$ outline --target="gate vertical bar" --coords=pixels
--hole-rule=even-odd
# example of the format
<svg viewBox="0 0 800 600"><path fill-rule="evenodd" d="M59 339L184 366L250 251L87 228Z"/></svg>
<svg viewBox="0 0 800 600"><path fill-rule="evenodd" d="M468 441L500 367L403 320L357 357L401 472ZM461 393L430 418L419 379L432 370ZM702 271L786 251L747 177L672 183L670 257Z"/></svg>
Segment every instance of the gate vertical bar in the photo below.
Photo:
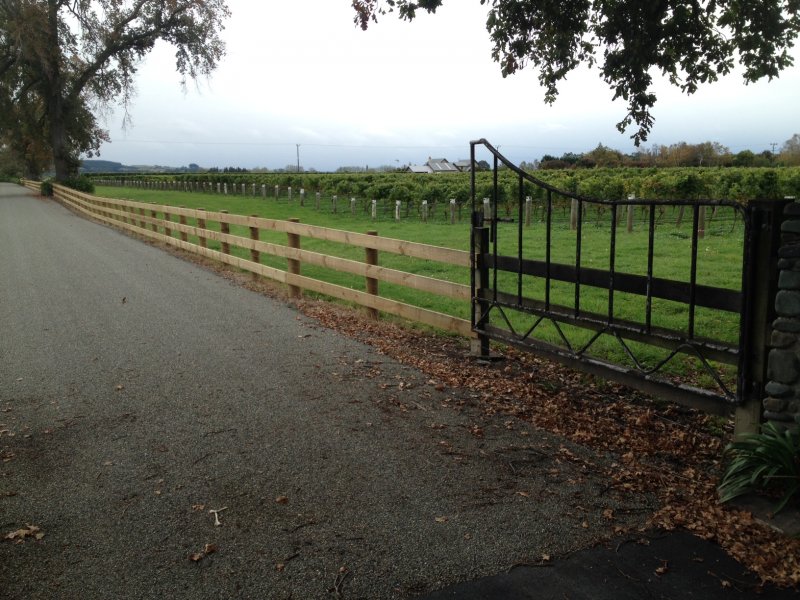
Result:
<svg viewBox="0 0 800 600"><path fill-rule="evenodd" d="M493 164L493 187L490 230L490 240L492 244L493 260L492 302L497 303L497 291L498 287L497 283L498 273L497 263L498 253L498 244L497 211L499 195L498 192L498 158L495 153Z"/></svg>
<svg viewBox="0 0 800 600"><path fill-rule="evenodd" d="M548 312L550 309L550 298L551 276L551 253L552 231L552 192L549 188L547 191L547 204L546 233L546 259L545 257L546 267L545 308Z"/></svg>
<svg viewBox="0 0 800 600"><path fill-rule="evenodd" d="M476 279L474 291L473 308L477 302L479 315L473 325L478 331L477 347L473 347L473 354L487 359L490 355L489 336L484 333L489 322L489 310L492 304L488 299L490 282L489 269L487 258L490 252L489 229L484 226L476 226L478 214L477 210L474 214L473 233L472 237L474 248L474 255L475 267L473 275Z"/></svg>
<svg viewBox="0 0 800 600"><path fill-rule="evenodd" d="M581 275L581 260L582 238L582 224L583 200L577 200L576 244L576 273L575 290L574 313L577 318L580 314L580 297Z"/></svg>
<svg viewBox="0 0 800 600"><path fill-rule="evenodd" d="M652 320L652 292L653 270L654 246L655 220L655 205L651 204L649 208L648 250L647 280L646 299L646 330L648 334L651 330Z"/></svg>
<svg viewBox="0 0 800 600"><path fill-rule="evenodd" d="M523 255L523 213L524 183L521 173L518 178L518 196L517 200L518 206L518 263L517 300L517 306L522 305Z"/></svg>
<svg viewBox="0 0 800 600"><path fill-rule="evenodd" d="M775 316L774 303L777 287L778 271L777 267L782 217L786 202L772 201L750 202L744 211L745 235L745 246L743 264L739 375L737 390L739 403L735 410L734 435L759 432L761 421L763 388L767 380L767 357L771 323Z"/></svg>
<svg viewBox="0 0 800 600"><path fill-rule="evenodd" d="M475 147L477 142L470 142L470 181L472 209L471 213L470 260L471 264L470 275L472 295L471 308L471 320L473 329L478 330L477 339L473 341L471 352L474 356L488 358L490 353L489 336L483 332L489 320L489 303L485 298L489 285L489 272L486 258L489 251L489 240L488 231L484 225L483 212L476 209Z"/></svg>
<svg viewBox="0 0 800 600"><path fill-rule="evenodd" d="M689 307L688 337L692 340L695 336L695 317L696 299L697 277L697 262L698 246L699 224L700 206L694 203L693 210L692 237L691 248L690 294Z"/></svg>
<svg viewBox="0 0 800 600"><path fill-rule="evenodd" d="M608 310L607 324L612 324L614 320L614 296L615 274L616 246L616 240L618 212L618 204L614 203L611 207L611 228L609 268Z"/></svg>

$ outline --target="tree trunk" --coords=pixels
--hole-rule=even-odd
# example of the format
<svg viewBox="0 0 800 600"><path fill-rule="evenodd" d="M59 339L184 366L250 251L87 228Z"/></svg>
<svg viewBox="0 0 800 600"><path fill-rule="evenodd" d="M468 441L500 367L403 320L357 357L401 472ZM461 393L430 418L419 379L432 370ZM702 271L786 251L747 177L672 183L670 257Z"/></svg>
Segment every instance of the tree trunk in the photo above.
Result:
<svg viewBox="0 0 800 600"><path fill-rule="evenodd" d="M57 90L52 96L48 104L48 115L50 123L50 140L55 172L55 180L63 184L72 174L72 161L67 150L66 135L66 130L64 124L64 114L63 101Z"/></svg>
<svg viewBox="0 0 800 600"><path fill-rule="evenodd" d="M61 54L58 23L58 13L60 4L55 0L48 0L48 23L49 29L47 40L49 46L46 50L49 64L49 75L47 83L48 88L46 96L47 107L47 118L50 129L50 141L56 181L63 182L72 175L73 165L67 144L67 133L65 123L66 107L64 97L65 93L61 71Z"/></svg>

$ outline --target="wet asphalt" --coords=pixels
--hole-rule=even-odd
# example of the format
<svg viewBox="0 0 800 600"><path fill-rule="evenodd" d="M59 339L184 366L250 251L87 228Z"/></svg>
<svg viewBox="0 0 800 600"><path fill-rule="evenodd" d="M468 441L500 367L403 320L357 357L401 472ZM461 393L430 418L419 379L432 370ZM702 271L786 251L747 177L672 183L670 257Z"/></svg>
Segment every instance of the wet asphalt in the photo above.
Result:
<svg viewBox="0 0 800 600"><path fill-rule="evenodd" d="M81 217L16 185L0 184L0 536L29 531L0 542L0 596L7 599L204 598L409 598L590 546L612 536L614 527L642 524L652 499L616 496L583 460L605 465L615 458L589 451L507 416L487 416L468 392L447 389L365 345L324 328L285 303L248 290L158 248ZM602 515L613 508L614 522Z"/></svg>

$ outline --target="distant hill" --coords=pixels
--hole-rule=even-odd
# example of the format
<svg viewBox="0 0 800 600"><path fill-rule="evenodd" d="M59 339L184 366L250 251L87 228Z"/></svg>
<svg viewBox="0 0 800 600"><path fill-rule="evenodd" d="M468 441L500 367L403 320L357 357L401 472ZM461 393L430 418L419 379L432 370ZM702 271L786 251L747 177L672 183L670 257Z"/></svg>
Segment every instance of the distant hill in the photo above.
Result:
<svg viewBox="0 0 800 600"><path fill-rule="evenodd" d="M193 163L188 166L178 167L174 167L155 165L124 165L118 162L102 160L89 159L82 161L80 169L81 173L175 173L198 172L204 170L198 165Z"/></svg>
<svg viewBox="0 0 800 600"><path fill-rule="evenodd" d="M81 172L88 173L106 173L129 172L136 170L126 166L121 163L103 160L83 160L80 168Z"/></svg>

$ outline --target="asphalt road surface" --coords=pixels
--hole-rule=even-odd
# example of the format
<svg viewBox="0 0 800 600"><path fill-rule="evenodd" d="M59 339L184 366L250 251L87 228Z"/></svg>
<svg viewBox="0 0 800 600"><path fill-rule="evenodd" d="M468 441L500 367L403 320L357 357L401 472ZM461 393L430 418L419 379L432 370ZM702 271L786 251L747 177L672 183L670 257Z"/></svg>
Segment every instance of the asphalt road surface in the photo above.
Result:
<svg viewBox="0 0 800 600"><path fill-rule="evenodd" d="M423 375L306 318L289 305L245 289L158 248L82 218L15 185L0 183L0 538L0 567L0 596L5 599L242 598L406 598L588 546L611 533L612 524L602 514L607 507L629 524L645 518L648 498L608 498L605 482L563 457L562 447L585 458L588 451L505 416L487 417L463 391L437 391ZM599 464L613 458L593 455Z"/></svg>

